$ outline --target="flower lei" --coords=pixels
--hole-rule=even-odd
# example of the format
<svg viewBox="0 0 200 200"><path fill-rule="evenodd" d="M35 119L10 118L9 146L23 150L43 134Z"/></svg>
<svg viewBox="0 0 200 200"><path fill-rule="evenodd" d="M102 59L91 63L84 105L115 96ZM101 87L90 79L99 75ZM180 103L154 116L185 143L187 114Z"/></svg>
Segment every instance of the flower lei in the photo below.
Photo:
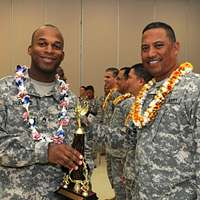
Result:
<svg viewBox="0 0 200 200"><path fill-rule="evenodd" d="M21 103L24 109L23 118L25 122L27 122L32 133L32 137L34 141L46 140L47 141L56 143L60 144L63 143L64 137L64 133L63 126L67 126L69 124L69 120L67 116L67 108L69 105L69 100L67 96L67 93L69 89L69 85L64 82L63 80L59 80L59 78L57 75L57 80L58 80L60 84L58 89L60 93L60 104L59 102L60 111L58 115L58 125L59 125L58 129L55 134L51 137L48 138L42 135L37 129L36 123L36 119L30 114L29 107L31 101L27 91L24 84L26 79L25 76L25 72L27 71L27 67L25 66L18 65L16 71L16 73L15 80L18 91L17 97L18 99Z"/></svg>
<svg viewBox="0 0 200 200"><path fill-rule="evenodd" d="M190 63L187 62L182 64L170 75L169 79L167 79L159 89L154 97L154 98L149 105L149 107L145 110L143 116L142 113L142 106L149 90L155 83L155 79L153 79L143 86L131 108L131 110L128 116L129 117L131 116L134 125L140 128L144 127L145 125L154 120L157 115L157 114L163 103L164 103L167 96L173 89L175 85L179 82L180 78L191 71L192 71L193 67Z"/></svg>
<svg viewBox="0 0 200 200"><path fill-rule="evenodd" d="M102 107L104 111L107 107L108 105L108 103L111 99L113 92L116 91L116 88L112 89L110 91L103 102Z"/></svg>
<svg viewBox="0 0 200 200"><path fill-rule="evenodd" d="M131 97L133 95L130 93L126 93L117 97L113 100L113 104L116 105L120 103L126 99Z"/></svg>

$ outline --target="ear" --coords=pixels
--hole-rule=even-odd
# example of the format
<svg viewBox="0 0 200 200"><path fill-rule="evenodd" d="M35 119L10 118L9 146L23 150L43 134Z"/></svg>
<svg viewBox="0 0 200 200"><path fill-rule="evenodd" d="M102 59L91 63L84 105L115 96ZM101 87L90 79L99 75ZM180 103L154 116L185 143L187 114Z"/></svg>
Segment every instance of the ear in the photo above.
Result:
<svg viewBox="0 0 200 200"><path fill-rule="evenodd" d="M174 45L175 55L179 55L178 54L180 50L180 43L178 42L177 41Z"/></svg>
<svg viewBox="0 0 200 200"><path fill-rule="evenodd" d="M141 78L139 79L139 83L142 87L145 83L145 82L143 78Z"/></svg>
<svg viewBox="0 0 200 200"><path fill-rule="evenodd" d="M62 57L61 55L62 62L65 56L65 54L63 50L62 53Z"/></svg>
<svg viewBox="0 0 200 200"><path fill-rule="evenodd" d="M28 54L31 55L32 53L32 48L31 44L28 48Z"/></svg>

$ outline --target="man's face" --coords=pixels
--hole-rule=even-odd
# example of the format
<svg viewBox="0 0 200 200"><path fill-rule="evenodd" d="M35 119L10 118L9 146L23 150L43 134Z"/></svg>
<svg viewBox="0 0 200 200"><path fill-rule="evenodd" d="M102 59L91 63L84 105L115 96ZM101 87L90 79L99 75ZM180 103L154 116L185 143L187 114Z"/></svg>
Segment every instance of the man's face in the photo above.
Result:
<svg viewBox="0 0 200 200"><path fill-rule="evenodd" d="M87 90L86 93L87 98L90 100L94 98L94 92L91 90Z"/></svg>
<svg viewBox="0 0 200 200"><path fill-rule="evenodd" d="M156 80L162 80L168 77L171 73L176 67L176 60L179 49L179 45L176 41L175 43L170 40L165 30L161 28L153 28L155 29L151 29L144 32L142 39L141 56L144 67L148 70L150 74L156 78Z"/></svg>
<svg viewBox="0 0 200 200"><path fill-rule="evenodd" d="M85 88L84 87L80 87L80 97L84 97L86 94Z"/></svg>
<svg viewBox="0 0 200 200"><path fill-rule="evenodd" d="M28 51L28 52L31 57L31 67L35 68L37 70L42 72L49 73L55 72L56 69L60 64L64 57L63 46L64 45L62 36L58 30L52 27L46 27L44 26L37 30L34 36L31 46L29 46Z"/></svg>
<svg viewBox="0 0 200 200"><path fill-rule="evenodd" d="M117 82L118 91L122 94L126 94L124 93L128 92L128 82L126 78L125 80L124 74L124 70L120 70L118 75L116 79L117 80L116 84Z"/></svg>
<svg viewBox="0 0 200 200"><path fill-rule="evenodd" d="M112 71L106 71L104 77L104 88L105 88L109 90L115 87L116 82L116 78L113 76Z"/></svg>
<svg viewBox="0 0 200 200"><path fill-rule="evenodd" d="M135 96L137 96L138 93L144 84L144 80L143 79L138 77L135 73L135 70L133 69L131 69L129 73L128 84L128 88L129 92Z"/></svg>
<svg viewBox="0 0 200 200"><path fill-rule="evenodd" d="M104 96L107 96L110 90L111 89L108 89L105 85L104 83Z"/></svg>

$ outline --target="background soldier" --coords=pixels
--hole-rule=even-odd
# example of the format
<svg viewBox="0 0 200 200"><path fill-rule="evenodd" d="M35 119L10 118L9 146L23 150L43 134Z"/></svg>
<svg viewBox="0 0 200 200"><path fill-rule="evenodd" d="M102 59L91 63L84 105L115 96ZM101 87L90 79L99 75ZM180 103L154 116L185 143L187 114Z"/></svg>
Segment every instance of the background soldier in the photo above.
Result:
<svg viewBox="0 0 200 200"><path fill-rule="evenodd" d="M106 143L107 148L107 152L109 152L111 165L111 172L113 183L113 188L115 192L116 198L118 200L122 199L126 199L125 190L124 180L124 176L123 172L125 159L126 151L126 149L119 148L112 148L112 145ZM119 110L115 107L118 107L120 103L126 99L131 97L131 95L128 91L128 76L130 68L128 67L122 67L119 71L117 78L117 85L118 91L121 95L115 98L113 102L114 106L115 106L113 114L111 118L110 125L111 128L124 126L124 116L122 113L118 113L117 110ZM114 139L114 136L111 138Z"/></svg>
<svg viewBox="0 0 200 200"><path fill-rule="evenodd" d="M134 190L135 186L134 184L135 172L134 168L135 162L135 134L133 138L131 132L136 133L134 125L130 122L128 114L136 96L143 85L151 79L151 75L147 72L141 64L137 64L132 66L128 75L128 91L134 96L126 95L128 94L122 95L117 97L114 102L116 105L112 116L111 121L112 126L97 124L90 124L89 126L90 132L97 142L105 142L107 146L109 146L112 150L117 152L121 150L124 154L123 159L124 157L125 166L120 164L124 169L118 169L120 174L114 179L114 183L118 183L117 190L116 194L122 195L124 193L120 193L120 189L122 185L120 180L120 186L119 183L119 176L122 176L121 173L122 170L125 177L125 187L126 195L122 198L125 198L128 200L135 198ZM115 167L114 172L116 173ZM129 152L126 154L127 150ZM121 195L119 199L122 197Z"/></svg>
<svg viewBox="0 0 200 200"><path fill-rule="evenodd" d="M135 129L134 124L130 123L129 113L132 105L136 97L141 89L152 77L145 69L141 63L140 63L133 65L130 69L128 81L129 88L129 92L133 95L133 97L123 101L120 106L125 110L125 123L127 126L131 126L134 133L136 133ZM133 136L133 140L129 135L128 139L124 139L125 146L127 149L124 168L125 183L126 195L126 200L135 200L135 185L134 187L135 177L135 139ZM123 112L121 111L119 110L119 112Z"/></svg>
<svg viewBox="0 0 200 200"><path fill-rule="evenodd" d="M120 95L120 94L117 90L116 78L118 74L118 69L113 67L112 67L105 69L104 82L104 90L108 92L108 93L104 100L102 105L102 109L98 111L97 120L98 122L102 121L102 124L106 124L108 125L110 124L110 120L112 116L114 109L113 101L116 97ZM111 164L110 155L108 151L107 152L107 147L105 147L106 151L106 155L107 171L108 177L112 187L113 187L113 183L111 169ZM114 198L111 199L115 199L115 196Z"/></svg>

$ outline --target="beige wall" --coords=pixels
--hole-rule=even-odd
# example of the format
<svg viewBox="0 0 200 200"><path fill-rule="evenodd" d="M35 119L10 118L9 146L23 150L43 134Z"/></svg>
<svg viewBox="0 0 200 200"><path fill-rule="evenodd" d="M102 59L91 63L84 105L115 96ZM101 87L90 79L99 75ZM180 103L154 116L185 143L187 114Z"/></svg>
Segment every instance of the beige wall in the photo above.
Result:
<svg viewBox="0 0 200 200"><path fill-rule="evenodd" d="M140 48L141 32L144 26L148 23L155 20L164 21L173 26L176 32L177 38L181 43L181 52L179 58L180 61L190 60L193 64L196 72L200 72L198 49L200 42L198 35L200 31L200 27L199 23L200 19L200 0L102 0L6 0L0 0L0 25L1 29L0 36L0 77L14 72L16 64L24 64L29 65L30 59L27 53L27 48L30 42L32 32L39 26L45 23L49 23L57 25L63 34L65 39L65 59L62 64L73 91L78 95L79 86L91 84L95 86L96 94L99 95L103 93L103 78L104 70L110 66L118 66L131 65L140 61Z"/></svg>

